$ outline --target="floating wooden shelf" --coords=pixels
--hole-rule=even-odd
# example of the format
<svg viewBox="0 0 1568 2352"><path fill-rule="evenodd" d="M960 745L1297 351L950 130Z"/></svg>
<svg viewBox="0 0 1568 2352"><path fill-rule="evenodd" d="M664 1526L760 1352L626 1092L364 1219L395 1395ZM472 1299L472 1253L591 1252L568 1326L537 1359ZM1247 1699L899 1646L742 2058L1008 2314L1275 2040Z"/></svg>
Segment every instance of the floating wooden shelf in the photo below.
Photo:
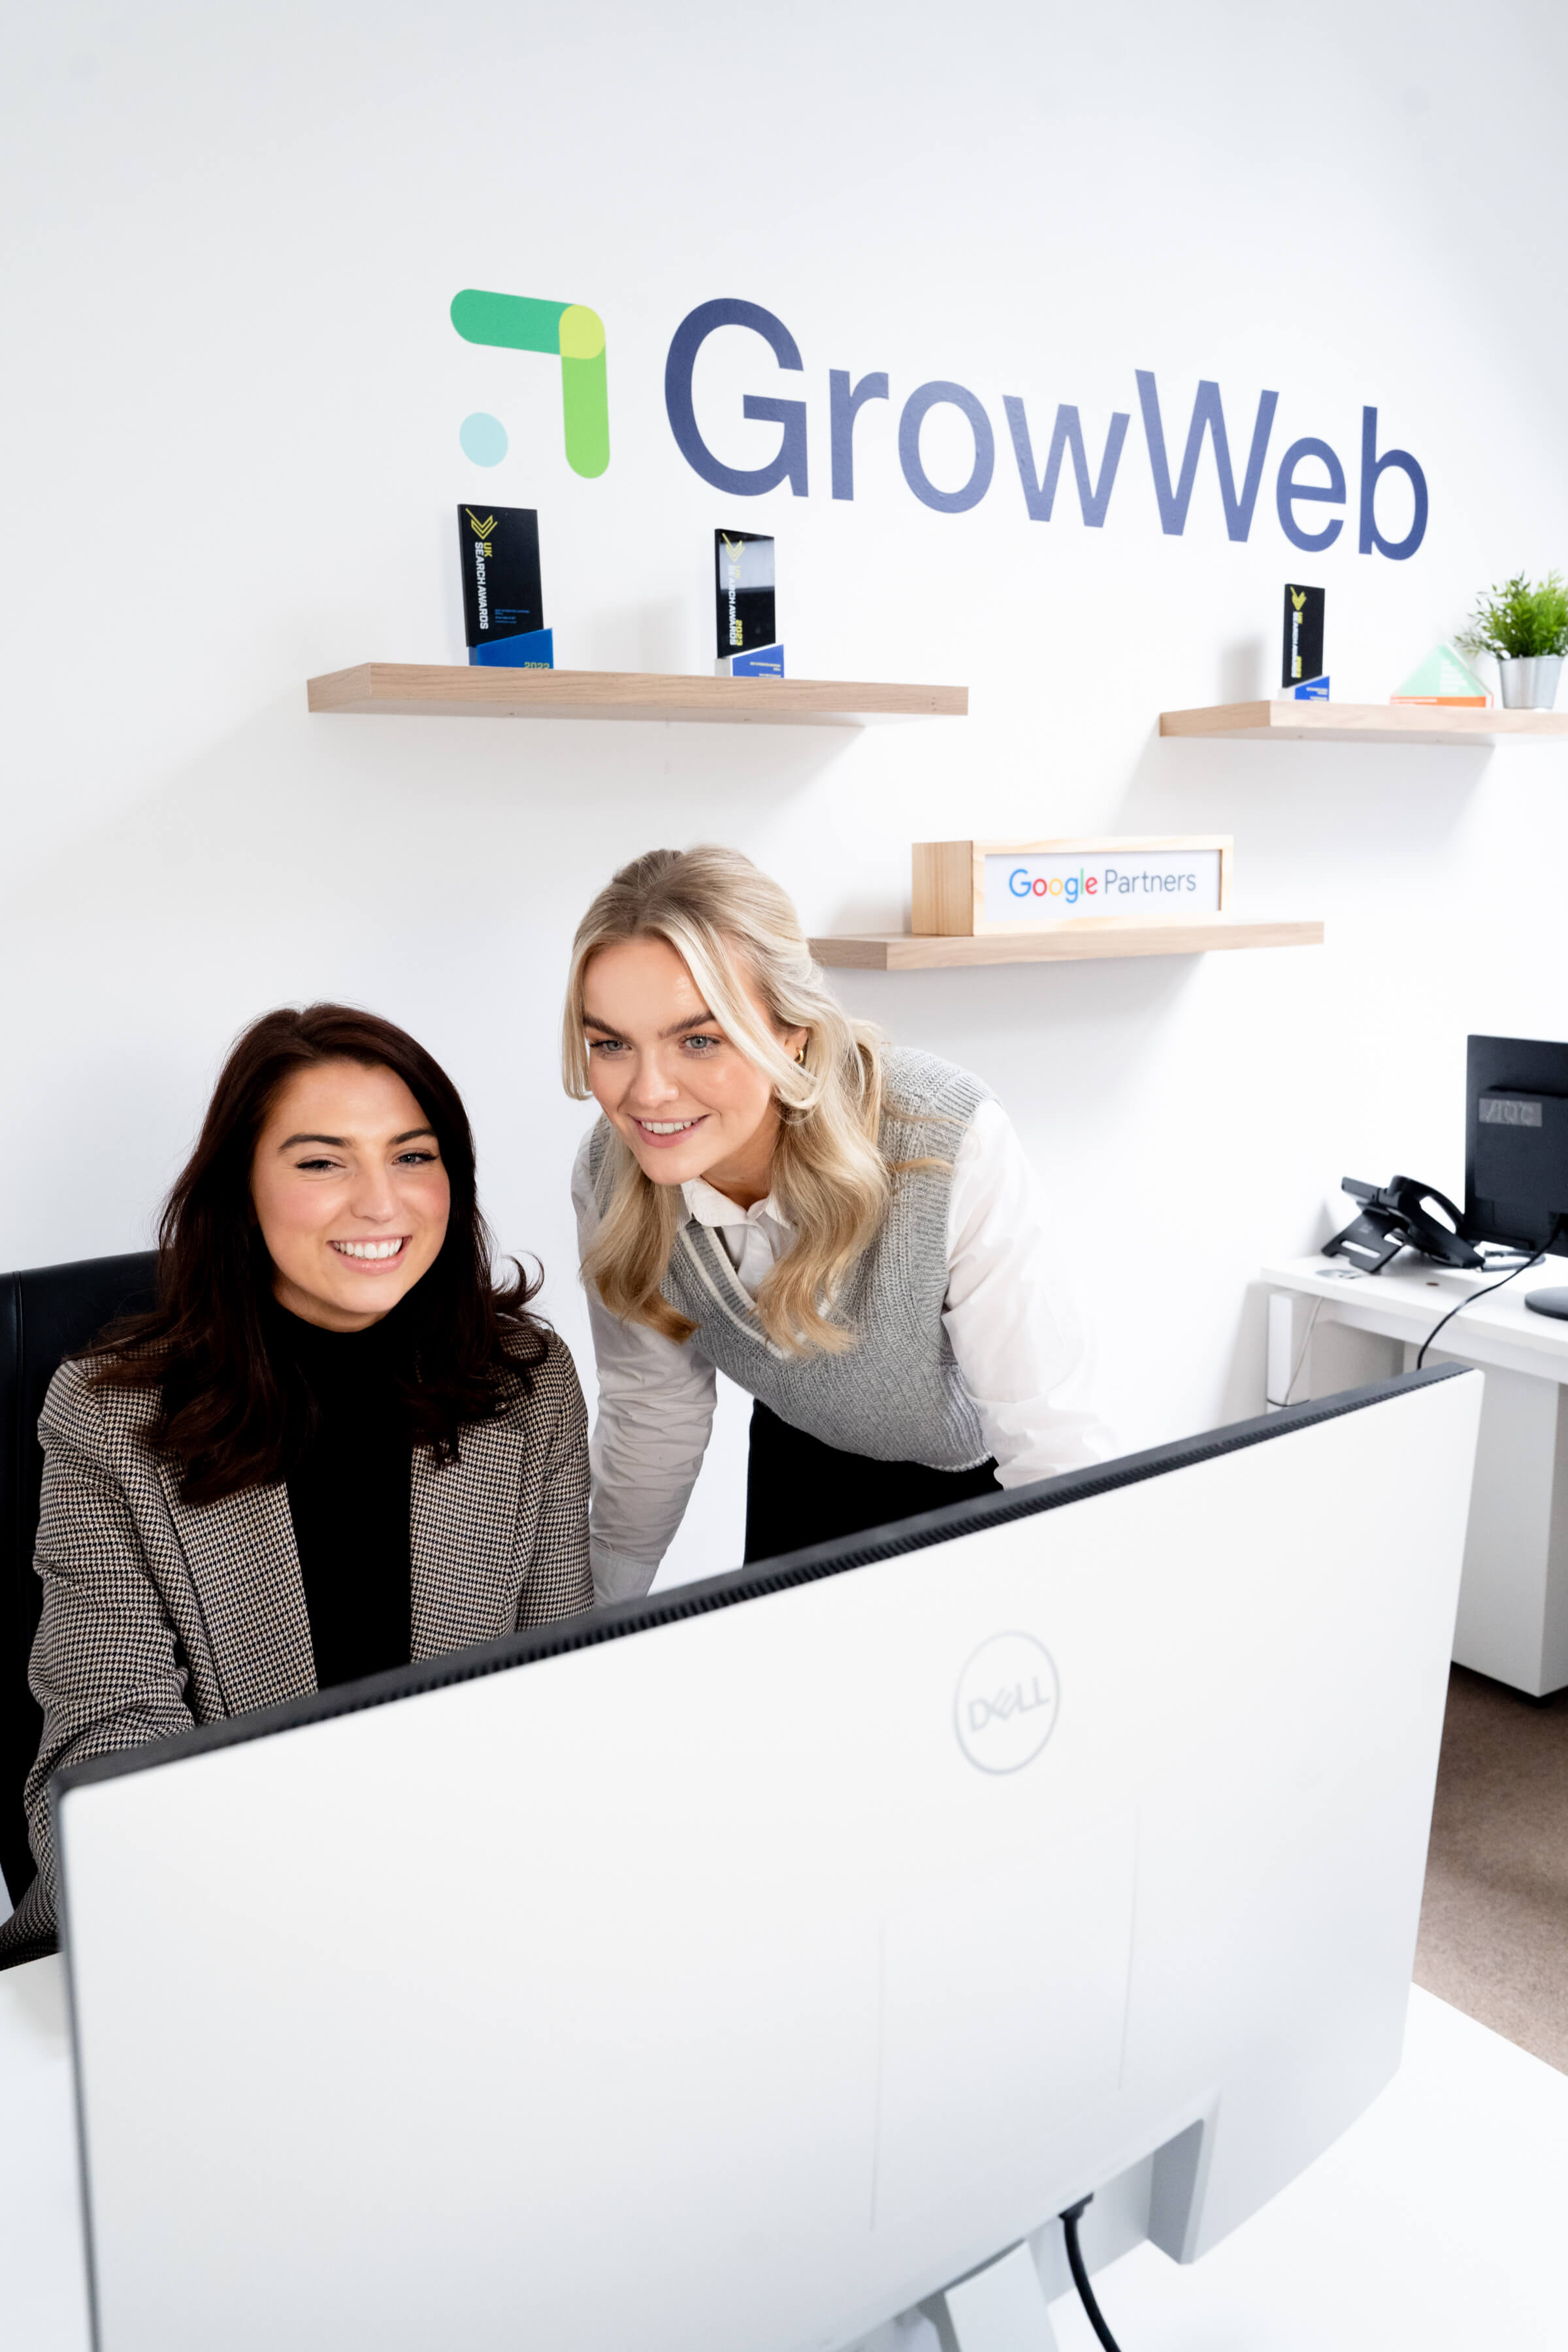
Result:
<svg viewBox="0 0 1568 2352"><path fill-rule="evenodd" d="M1214 950L1321 945L1325 929L1321 920L1245 921L1221 916L1184 922L1106 923L1094 919L1066 923L1027 933L973 936L900 935L815 938L810 943L814 956L825 966L897 971L976 965L1199 953Z"/></svg>
<svg viewBox="0 0 1568 2352"><path fill-rule="evenodd" d="M884 719L967 716L968 688L962 687L581 671L526 670L483 667L369 663L308 680L308 703L311 712L407 716L499 716L522 718L858 726Z"/></svg>
<svg viewBox="0 0 1568 2352"><path fill-rule="evenodd" d="M1434 706L1261 700L1160 713L1161 736L1253 740L1309 740L1444 745L1486 745L1500 740L1568 739L1568 712L1494 709L1442 708Z"/></svg>

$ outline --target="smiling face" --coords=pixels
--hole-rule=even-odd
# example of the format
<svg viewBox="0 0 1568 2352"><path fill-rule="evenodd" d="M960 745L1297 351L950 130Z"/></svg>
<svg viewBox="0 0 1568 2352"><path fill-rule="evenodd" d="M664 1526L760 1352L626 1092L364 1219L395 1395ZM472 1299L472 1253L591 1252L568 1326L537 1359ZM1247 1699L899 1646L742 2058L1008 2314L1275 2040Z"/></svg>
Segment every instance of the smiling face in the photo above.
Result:
<svg viewBox="0 0 1568 2352"><path fill-rule="evenodd" d="M274 1267L273 1295L286 1310L320 1328L344 1332L364 1329L394 1308L434 1263L445 1239L451 1200L447 1175L425 1113L405 1082L387 1068L340 1059L303 1069L284 1083L268 1114L252 1159L251 1189L255 1213Z"/></svg>
<svg viewBox="0 0 1568 2352"><path fill-rule="evenodd" d="M661 939L642 938L601 949L588 964L584 982L584 1025L592 1093L652 1181L668 1186L701 1177L744 1208L766 1197L780 1119L772 1080L732 1043L707 1006L684 961ZM807 1031L777 1029L744 973L742 988L762 1025L773 1031L784 1051L793 1057L805 1042Z"/></svg>

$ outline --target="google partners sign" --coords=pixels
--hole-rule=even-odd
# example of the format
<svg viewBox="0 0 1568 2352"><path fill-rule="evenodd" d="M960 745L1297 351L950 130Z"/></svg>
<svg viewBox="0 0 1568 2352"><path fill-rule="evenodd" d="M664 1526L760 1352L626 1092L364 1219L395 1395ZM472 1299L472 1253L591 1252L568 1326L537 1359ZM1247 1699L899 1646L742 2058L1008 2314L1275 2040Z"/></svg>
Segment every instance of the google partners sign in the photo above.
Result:
<svg viewBox="0 0 1568 2352"><path fill-rule="evenodd" d="M1230 836L1130 836L1001 842L972 840L915 844L912 860L912 929L922 936L978 936L1068 922L1168 920L1228 913L1232 842Z"/></svg>
<svg viewBox="0 0 1568 2352"><path fill-rule="evenodd" d="M987 928L1006 928L1036 922L1099 916L1122 919L1150 913L1194 916L1222 912L1221 877L1223 852L1218 846L1140 849L1119 843L1092 856L1057 854L1019 857L1005 853L986 855L984 866L984 915Z"/></svg>

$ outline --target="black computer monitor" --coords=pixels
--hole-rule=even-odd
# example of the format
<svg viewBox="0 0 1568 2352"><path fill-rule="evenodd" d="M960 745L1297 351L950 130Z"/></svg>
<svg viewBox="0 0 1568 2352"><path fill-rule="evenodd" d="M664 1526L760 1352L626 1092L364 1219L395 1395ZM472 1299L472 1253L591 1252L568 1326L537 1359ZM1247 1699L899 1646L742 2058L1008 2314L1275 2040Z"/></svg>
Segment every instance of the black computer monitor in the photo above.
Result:
<svg viewBox="0 0 1568 2352"><path fill-rule="evenodd" d="M1552 1244L1561 1219L1568 1231L1568 1044L1473 1035L1468 1041L1465 1231L1469 1239L1540 1251Z"/></svg>

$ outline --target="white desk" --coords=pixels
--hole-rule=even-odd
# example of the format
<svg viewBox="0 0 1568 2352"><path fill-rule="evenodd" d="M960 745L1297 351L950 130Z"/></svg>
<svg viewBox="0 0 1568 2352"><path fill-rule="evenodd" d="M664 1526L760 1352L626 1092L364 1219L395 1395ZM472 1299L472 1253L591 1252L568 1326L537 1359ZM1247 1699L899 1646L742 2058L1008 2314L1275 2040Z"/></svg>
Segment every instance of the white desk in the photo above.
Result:
<svg viewBox="0 0 1568 2352"><path fill-rule="evenodd" d="M1531 1288L1568 1283L1568 1259L1548 1258L1449 1322L1426 1361L1458 1360L1484 1369L1486 1388L1454 1651L1456 1661L1538 1697L1568 1685L1568 1325L1527 1310L1523 1295ZM1447 1309L1497 1280L1496 1274L1448 1271L1406 1251L1375 1276L1318 1255L1265 1265L1262 1278L1270 1286L1266 1393L1272 1406L1300 1401L1414 1366L1420 1345Z"/></svg>
<svg viewBox="0 0 1568 2352"><path fill-rule="evenodd" d="M1383 2352L1390 2344L1455 2352L1506 2342L1511 2352L1558 2352L1563 2340L1561 2238L1568 2195L1568 2078L1428 1995L1414 1990L1404 2066L1394 2083L1316 2165L1203 2262L1183 2270L1145 2242L1099 2275L1096 2288L1121 2340L1190 2352L1245 2345L1253 2352ZM5 2343L20 2352L89 2352L90 2338L78 2220L70 2081L60 1963L49 1959L0 1975L0 2282ZM1082 2313L1066 2297L1049 2311L1059 2352L1097 2352ZM901 2352L936 2352L935 2329L915 2314L877 2335Z"/></svg>

